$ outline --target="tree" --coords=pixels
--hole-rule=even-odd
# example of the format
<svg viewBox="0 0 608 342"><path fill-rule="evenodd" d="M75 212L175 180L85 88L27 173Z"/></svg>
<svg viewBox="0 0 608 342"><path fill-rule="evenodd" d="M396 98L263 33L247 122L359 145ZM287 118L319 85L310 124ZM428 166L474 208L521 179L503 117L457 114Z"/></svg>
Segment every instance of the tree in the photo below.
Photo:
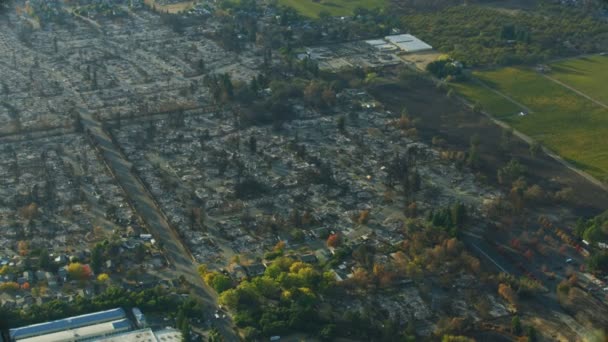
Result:
<svg viewBox="0 0 608 342"><path fill-rule="evenodd" d="M96 244L91 253L91 267L93 271L97 273L101 270L101 268L103 261L103 246L100 244Z"/></svg>
<svg viewBox="0 0 608 342"><path fill-rule="evenodd" d="M249 144L248 144L250 152L253 154L255 154L257 151L257 139L253 136L252 135L249 139Z"/></svg>
<svg viewBox="0 0 608 342"><path fill-rule="evenodd" d="M536 342L537 340L537 334L536 329L532 326L527 326L526 329L526 337L527 337L529 342Z"/></svg>
<svg viewBox="0 0 608 342"><path fill-rule="evenodd" d="M91 275L91 270L89 266L81 264L81 263L76 262L74 263L70 263L68 266L67 271L70 278L74 280L84 280L88 279Z"/></svg>
<svg viewBox="0 0 608 342"><path fill-rule="evenodd" d="M514 305L518 304L517 303L517 295L511 287L511 286L507 284L501 283L498 288L498 293L506 300L511 304Z"/></svg>
<svg viewBox="0 0 608 342"><path fill-rule="evenodd" d="M98 275L97 280L97 281L101 283L105 283L109 281L110 279L109 275L106 273L102 273Z"/></svg>
<svg viewBox="0 0 608 342"><path fill-rule="evenodd" d="M345 118L344 116L340 116L337 121L337 125L339 132L343 134L345 131Z"/></svg>
<svg viewBox="0 0 608 342"><path fill-rule="evenodd" d="M336 234L332 234L328 237L326 242L328 247L336 248L340 245L341 239L339 235L340 234L334 233Z"/></svg>
<svg viewBox="0 0 608 342"><path fill-rule="evenodd" d="M49 271L52 265L52 262L50 258L49 253L45 251L41 251L39 254L39 258L38 263L39 268L43 270Z"/></svg>
<svg viewBox="0 0 608 342"><path fill-rule="evenodd" d="M32 220L36 218L38 214L38 205L35 203L30 203L29 205L22 207L19 211L20 215L26 220Z"/></svg>
<svg viewBox="0 0 608 342"><path fill-rule="evenodd" d="M331 107L335 104L336 100L336 94L334 90L328 87L322 91L321 95L321 99L323 103L326 107Z"/></svg>
<svg viewBox="0 0 608 342"><path fill-rule="evenodd" d="M29 254L29 242L25 241L19 241L18 244L18 249L19 253L21 256L25 256Z"/></svg>
<svg viewBox="0 0 608 342"><path fill-rule="evenodd" d="M217 328L213 328L209 333L209 335L207 341L208 342L223 342L224 340L224 339Z"/></svg>
<svg viewBox="0 0 608 342"><path fill-rule="evenodd" d="M478 168L480 163L479 150L480 137L477 134L471 137L471 138L469 150L466 162L472 168Z"/></svg>
<svg viewBox="0 0 608 342"><path fill-rule="evenodd" d="M507 129L503 129L502 132L500 143L500 149L504 152L508 152L510 148L513 136L513 131L512 127Z"/></svg>
<svg viewBox="0 0 608 342"><path fill-rule="evenodd" d="M518 316L514 316L511 321L511 332L515 335L520 335L522 331L522 328L521 324L520 319Z"/></svg>
<svg viewBox="0 0 608 342"><path fill-rule="evenodd" d="M12 292L16 292L20 287L18 283L14 282L3 282L5 283L0 283L0 291Z"/></svg>
<svg viewBox="0 0 608 342"><path fill-rule="evenodd" d="M328 324L323 327L319 333L319 338L324 341L332 341L336 332L336 326L333 324Z"/></svg>
<svg viewBox="0 0 608 342"><path fill-rule="evenodd" d="M362 210L359 214L357 221L357 223L361 225L366 224L368 223L369 219L370 211L368 210Z"/></svg>
<svg viewBox="0 0 608 342"><path fill-rule="evenodd" d="M189 320L184 320L180 327L179 327L182 338L182 342L190 342L192 341L190 325L188 321Z"/></svg>
<svg viewBox="0 0 608 342"><path fill-rule="evenodd" d="M464 336L448 335L444 335L441 341L444 342L474 342L475 340Z"/></svg>
<svg viewBox="0 0 608 342"><path fill-rule="evenodd" d="M223 274L216 272L207 273L204 278L205 282L214 289L217 293L221 293L231 288L232 286L232 280L227 276Z"/></svg>
<svg viewBox="0 0 608 342"><path fill-rule="evenodd" d="M608 272L608 252L596 252L588 258L587 259L586 261L590 271L595 272Z"/></svg>
<svg viewBox="0 0 608 342"><path fill-rule="evenodd" d="M529 147L529 151L531 156L534 157L538 156L541 151L542 151L542 145L537 141L535 141L531 143Z"/></svg>
<svg viewBox="0 0 608 342"><path fill-rule="evenodd" d="M526 167L522 165L515 159L511 159L509 163L502 168L497 171L498 180L500 184L509 185L519 178L519 177L523 176L526 171Z"/></svg>

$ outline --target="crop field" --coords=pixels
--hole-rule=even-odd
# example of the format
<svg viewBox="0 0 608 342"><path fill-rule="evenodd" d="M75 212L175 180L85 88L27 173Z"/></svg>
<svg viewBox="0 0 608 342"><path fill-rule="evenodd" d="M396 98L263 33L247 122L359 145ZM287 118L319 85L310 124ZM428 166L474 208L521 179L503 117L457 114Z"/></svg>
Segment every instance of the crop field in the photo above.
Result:
<svg viewBox="0 0 608 342"><path fill-rule="evenodd" d="M464 83L455 83L450 85L453 89L473 103L478 102L484 110L490 113L498 119L504 119L513 116L514 113L517 113L522 110L519 107L493 91L485 87L481 83L473 82L468 82Z"/></svg>
<svg viewBox="0 0 608 342"><path fill-rule="evenodd" d="M485 111L508 123L518 130L537 140L575 165L603 181L608 181L608 110L570 89L530 69L518 68L503 68L498 70L473 72L473 75L483 83L471 81L454 85L455 90L471 101L480 103ZM553 70L550 76L565 83L588 96L599 99L607 95L600 81L607 79L601 75L605 70L594 73L593 68L587 62L569 61L558 63L579 70L586 70L587 76L570 77L565 66ZM528 114L524 116L518 115L522 111Z"/></svg>
<svg viewBox="0 0 608 342"><path fill-rule="evenodd" d="M606 80L608 80L608 56L598 56L586 57L578 59L572 59L551 64L551 69L550 76L584 93L594 99L608 104L608 91L606 87Z"/></svg>
<svg viewBox="0 0 608 342"><path fill-rule="evenodd" d="M321 0L317 1L311 0L279 0L280 4L294 8L303 15L314 18L318 17L320 12L326 12L333 16L347 16L352 15L355 9L360 7L361 8L371 9L376 8L383 8L386 4L388 0Z"/></svg>

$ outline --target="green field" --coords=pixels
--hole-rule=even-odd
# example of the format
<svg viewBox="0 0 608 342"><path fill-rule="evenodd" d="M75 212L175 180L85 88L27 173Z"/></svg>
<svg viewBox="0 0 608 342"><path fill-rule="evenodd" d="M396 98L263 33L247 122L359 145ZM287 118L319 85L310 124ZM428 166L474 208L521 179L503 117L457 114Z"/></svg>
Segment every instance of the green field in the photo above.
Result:
<svg viewBox="0 0 608 342"><path fill-rule="evenodd" d="M549 75L582 92L594 99L608 104L608 89L606 85L608 78L608 56L594 56L577 59L573 59L551 64L552 71Z"/></svg>
<svg viewBox="0 0 608 342"><path fill-rule="evenodd" d="M318 1L306 0L278 0L279 4L291 7L295 9L303 15L314 18L318 17L320 12L326 12L333 16L347 16L352 15L355 9L360 7L368 9L379 8L383 8L387 2L387 0L322 0Z"/></svg>
<svg viewBox="0 0 608 342"><path fill-rule="evenodd" d="M465 83L455 83L450 86L461 95L468 99L472 103L478 102L484 110L490 113L500 119L504 119L513 116L513 114L521 111L521 109L517 106L503 97L497 94L478 83L474 82L469 82Z"/></svg>
<svg viewBox="0 0 608 342"><path fill-rule="evenodd" d="M526 107L531 111L527 116L520 116L516 114L523 110L504 98L472 81L455 85L455 90L468 99L481 104L485 110L511 125L518 130L541 142L549 148L596 177L603 180L608 180L608 110L529 69L519 68L503 68L498 70L474 72L473 75L487 85ZM576 88L593 97L592 93L605 96L601 82L602 74L587 76L593 80L579 78L578 82L585 85L589 92L576 84ZM552 77L561 77L562 73L555 69Z"/></svg>

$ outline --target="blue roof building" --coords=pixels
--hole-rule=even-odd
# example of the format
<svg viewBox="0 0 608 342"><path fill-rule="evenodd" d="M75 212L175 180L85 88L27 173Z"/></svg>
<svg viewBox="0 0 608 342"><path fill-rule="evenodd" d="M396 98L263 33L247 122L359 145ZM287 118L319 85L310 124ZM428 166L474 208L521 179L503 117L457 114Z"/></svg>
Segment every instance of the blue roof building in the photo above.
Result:
<svg viewBox="0 0 608 342"><path fill-rule="evenodd" d="M109 310L62 319L18 328L10 329L9 334L10 341L16 341L32 337L44 335L62 331L74 329L106 322L117 321L125 319L126 315L125 311L121 308L117 308Z"/></svg>
<svg viewBox="0 0 608 342"><path fill-rule="evenodd" d="M139 328L145 328L147 324L146 321L144 314L143 314L139 308L135 307L131 309L133 310L132 311L133 315L135 318L136 323Z"/></svg>

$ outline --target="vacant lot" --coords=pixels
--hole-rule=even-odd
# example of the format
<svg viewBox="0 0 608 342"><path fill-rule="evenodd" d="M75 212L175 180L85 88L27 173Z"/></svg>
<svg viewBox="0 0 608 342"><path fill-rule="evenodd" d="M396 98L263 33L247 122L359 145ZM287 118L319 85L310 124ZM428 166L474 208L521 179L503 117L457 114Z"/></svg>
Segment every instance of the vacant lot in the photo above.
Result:
<svg viewBox="0 0 608 342"><path fill-rule="evenodd" d="M608 92L606 88L606 80L608 80L608 56L598 56L588 57L563 61L557 63L551 64L551 70L550 76L584 93L594 99L608 104Z"/></svg>
<svg viewBox="0 0 608 342"><path fill-rule="evenodd" d="M474 76L492 89L505 96L501 99L497 93L474 82L470 82L456 85L456 90L469 99L480 103L485 109L524 133L541 142L579 167L600 179L606 180L608 175L608 110L567 88L546 78L532 70L519 68L503 68L498 70L474 72ZM597 75L587 76L595 80L579 78L578 82L598 94L602 92L600 80L604 79L599 71ZM525 116L518 115L520 109L507 99L508 98L530 109L530 113ZM568 75L564 72L557 72L557 75Z"/></svg>
<svg viewBox="0 0 608 342"><path fill-rule="evenodd" d="M325 12L333 16L351 16L356 8L365 8L369 9L378 8L383 8L387 2L386 0L322 0L318 1L310 0L279 0L280 4L294 8L303 15L310 17L318 17L320 13Z"/></svg>

